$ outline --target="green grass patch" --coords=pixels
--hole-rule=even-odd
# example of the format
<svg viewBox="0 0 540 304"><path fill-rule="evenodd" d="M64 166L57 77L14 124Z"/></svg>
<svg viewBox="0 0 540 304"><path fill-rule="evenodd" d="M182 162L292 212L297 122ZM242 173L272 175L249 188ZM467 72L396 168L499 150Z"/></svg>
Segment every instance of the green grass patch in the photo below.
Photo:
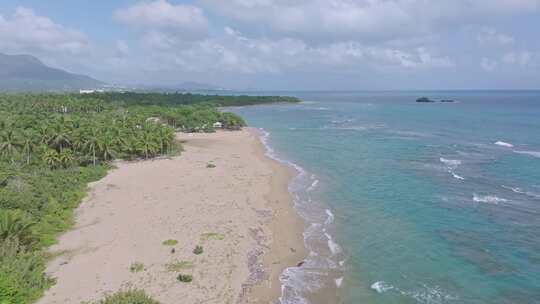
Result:
<svg viewBox="0 0 540 304"><path fill-rule="evenodd" d="M149 296L142 290L130 290L126 291L120 291L114 294L105 297L105 299L97 301L92 304L159 304L161 303L153 299Z"/></svg>
<svg viewBox="0 0 540 304"><path fill-rule="evenodd" d="M172 272L179 272L188 269L192 269L194 266L192 262L190 261L182 261L176 260L178 261L171 262L166 264L165 267L167 271Z"/></svg>
<svg viewBox="0 0 540 304"><path fill-rule="evenodd" d="M162 242L162 244L166 246L174 246L178 244L178 241L174 239L169 239Z"/></svg>
<svg viewBox="0 0 540 304"><path fill-rule="evenodd" d="M224 235L217 233L213 232L209 232L201 235L201 238L204 240L222 240L226 237Z"/></svg>
<svg viewBox="0 0 540 304"><path fill-rule="evenodd" d="M131 264L129 268L130 272L135 273L140 272L145 270L144 268L144 264L139 262L135 262Z"/></svg>

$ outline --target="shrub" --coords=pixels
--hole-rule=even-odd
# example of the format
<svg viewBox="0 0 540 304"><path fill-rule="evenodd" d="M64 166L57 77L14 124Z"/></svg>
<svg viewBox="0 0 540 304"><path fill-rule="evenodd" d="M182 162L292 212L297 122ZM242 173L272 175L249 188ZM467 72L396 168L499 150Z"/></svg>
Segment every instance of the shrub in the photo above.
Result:
<svg viewBox="0 0 540 304"><path fill-rule="evenodd" d="M38 252L26 252L24 248L20 246L18 240L8 240L0 243L0 303L7 303L11 304L20 303L32 303L40 297L45 289L52 285L53 280L47 278L43 273L45 269L45 260L42 254Z"/></svg>
<svg viewBox="0 0 540 304"><path fill-rule="evenodd" d="M216 165L211 163L208 163L206 167L209 168L216 168Z"/></svg>
<svg viewBox="0 0 540 304"><path fill-rule="evenodd" d="M179 272L186 269L190 269L193 268L193 263L189 261L175 261L165 265L166 270L170 272Z"/></svg>
<svg viewBox="0 0 540 304"><path fill-rule="evenodd" d="M177 279L179 282L188 283L192 282L193 278L192 275L183 274L179 274L177 277Z"/></svg>
<svg viewBox="0 0 540 304"><path fill-rule="evenodd" d="M173 239L169 239L162 242L162 244L166 246L173 246L178 244L178 241Z"/></svg>
<svg viewBox="0 0 540 304"><path fill-rule="evenodd" d="M130 290L126 291L120 291L114 294L105 297L105 299L98 301L93 304L160 304L159 302L153 299L147 295L144 291L140 290Z"/></svg>
<svg viewBox="0 0 540 304"><path fill-rule="evenodd" d="M199 255L203 253L203 247L199 245L197 245L193 251L193 252L195 255Z"/></svg>
<svg viewBox="0 0 540 304"><path fill-rule="evenodd" d="M144 264L143 264L139 262L135 262L131 264L129 270L130 268L130 272L135 273L140 272L144 270Z"/></svg>

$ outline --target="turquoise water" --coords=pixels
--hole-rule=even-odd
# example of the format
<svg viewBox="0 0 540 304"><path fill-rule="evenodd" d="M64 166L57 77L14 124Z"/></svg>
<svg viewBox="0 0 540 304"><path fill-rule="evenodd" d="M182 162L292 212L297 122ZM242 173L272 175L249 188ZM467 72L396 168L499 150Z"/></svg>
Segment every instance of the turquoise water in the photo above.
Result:
<svg viewBox="0 0 540 304"><path fill-rule="evenodd" d="M306 219L306 244L311 253L302 269L288 269L282 279L286 287L282 299L284 303L419 303L540 303L540 91L520 92L395 92L289 93L306 101L298 105L275 105L238 108L234 111L244 116L250 125L266 130L271 155L298 165L302 173L291 185L297 209ZM458 103L415 104L415 98L426 95L433 98L453 98ZM336 299L332 290L338 286Z"/></svg>

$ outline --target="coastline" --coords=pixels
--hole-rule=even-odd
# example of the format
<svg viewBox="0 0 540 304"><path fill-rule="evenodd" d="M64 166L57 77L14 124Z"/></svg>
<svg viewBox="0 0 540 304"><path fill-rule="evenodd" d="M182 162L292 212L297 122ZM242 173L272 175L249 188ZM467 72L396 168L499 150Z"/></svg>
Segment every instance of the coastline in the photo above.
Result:
<svg viewBox="0 0 540 304"><path fill-rule="evenodd" d="M220 132L209 134L179 134L178 138L184 142L185 150L180 157L128 163L122 161L106 177L90 186L89 194L76 211L76 226L59 238L58 244L51 247L50 251L58 256L48 264L47 273L58 281L37 303L69 303L98 300L105 294L128 288L141 288L163 304L176 303L180 297L186 303L269 303L277 300L281 294L280 276L285 268L294 266L306 257L303 239L304 223L294 209L288 185L294 173L290 169L265 155L265 149L255 130L247 129L239 132ZM182 271L193 275L194 281L188 285L175 281L176 274L165 270L167 264L175 261L188 261L192 266ZM144 264L144 270L135 274L128 269L135 262ZM199 257L192 253L193 247L199 244L204 245L204 253ZM178 240L178 244L172 248L161 244L166 239ZM208 164L214 164L216 168L208 168Z"/></svg>

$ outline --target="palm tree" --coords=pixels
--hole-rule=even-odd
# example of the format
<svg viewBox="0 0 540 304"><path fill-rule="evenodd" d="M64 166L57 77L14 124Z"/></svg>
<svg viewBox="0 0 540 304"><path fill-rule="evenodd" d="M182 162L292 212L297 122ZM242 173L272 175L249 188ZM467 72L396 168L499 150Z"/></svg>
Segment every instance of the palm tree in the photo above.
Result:
<svg viewBox="0 0 540 304"><path fill-rule="evenodd" d="M156 154L159 148L158 144L156 143L154 139L154 135L149 131L144 131L141 138L139 140L137 146L137 150L144 154L146 160L147 158Z"/></svg>
<svg viewBox="0 0 540 304"><path fill-rule="evenodd" d="M19 140L18 142L17 136L13 129L10 128L1 132L0 133L0 156L6 157L10 158L10 160L13 164L14 160L14 155L15 155L17 151L17 147L21 146Z"/></svg>
<svg viewBox="0 0 540 304"><path fill-rule="evenodd" d="M30 159L31 153L33 153L35 149L36 145L36 139L35 132L31 131L26 131L23 138L22 139L22 150L24 154L26 157L26 164L29 165L30 163Z"/></svg>
<svg viewBox="0 0 540 304"><path fill-rule="evenodd" d="M88 134L86 136L84 144L84 148L87 152L91 153L93 161L93 165L96 166L96 159L97 161L96 151L98 147L99 143L99 133L98 129L94 127L90 127Z"/></svg>
<svg viewBox="0 0 540 304"><path fill-rule="evenodd" d="M105 134L102 138L101 136L98 141L99 153L104 160L107 161L110 159L114 158L117 152L115 148L115 142L113 137L109 134Z"/></svg>
<svg viewBox="0 0 540 304"><path fill-rule="evenodd" d="M35 223L27 221L21 216L11 211L2 211L0 214L0 243L10 240L16 240L22 245L27 246L31 246L35 244L37 240L33 234L31 229L35 224Z"/></svg>
<svg viewBox="0 0 540 304"><path fill-rule="evenodd" d="M45 153L43 155L43 159L47 165L52 168L56 168L60 162L60 158L59 154L56 150L52 149L46 149Z"/></svg>
<svg viewBox="0 0 540 304"><path fill-rule="evenodd" d="M62 167L66 168L70 166L71 166L75 159L75 158L71 149L66 149L62 150L58 155L58 162Z"/></svg>
<svg viewBox="0 0 540 304"><path fill-rule="evenodd" d="M48 140L48 144L53 148L60 152L65 148L70 147L71 143L71 136L69 128L71 122L66 120L62 115L56 122L49 131L52 133Z"/></svg>

